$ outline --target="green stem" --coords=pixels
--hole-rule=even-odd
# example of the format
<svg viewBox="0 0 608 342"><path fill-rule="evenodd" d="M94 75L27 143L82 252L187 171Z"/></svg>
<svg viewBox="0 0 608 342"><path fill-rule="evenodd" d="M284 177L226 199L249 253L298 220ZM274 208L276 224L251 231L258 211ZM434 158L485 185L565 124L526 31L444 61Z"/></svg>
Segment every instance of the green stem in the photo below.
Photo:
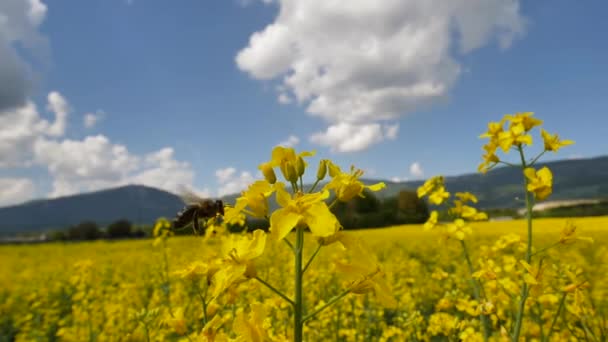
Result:
<svg viewBox="0 0 608 342"><path fill-rule="evenodd" d="M304 267L302 271L302 273L306 273L305 272L312 262L316 256L319 252L322 246L321 244L318 244L317 247L308 261Z"/></svg>
<svg viewBox="0 0 608 342"><path fill-rule="evenodd" d="M199 285L198 284L194 284L195 288L196 286L196 291L201 301L202 306L203 310L203 318L204 322L203 326L207 324L208 320L207 313L207 302L205 298L207 294L207 290L208 288L206 285L205 292L204 290L205 294L201 294Z"/></svg>
<svg viewBox="0 0 608 342"><path fill-rule="evenodd" d="M299 177L300 183L300 191L304 191L303 180L302 176Z"/></svg>
<svg viewBox="0 0 608 342"><path fill-rule="evenodd" d="M309 193L312 193L320 181L318 178L313 184L311 188L309 189Z"/></svg>
<svg viewBox="0 0 608 342"><path fill-rule="evenodd" d="M542 152L529 163L528 166L533 166L538 160L546 151L547 150L543 150Z"/></svg>
<svg viewBox="0 0 608 342"><path fill-rule="evenodd" d="M282 240L285 241L286 244L290 247L291 251L295 253L295 250L293 245L287 238L287 237Z"/></svg>
<svg viewBox="0 0 608 342"><path fill-rule="evenodd" d="M531 265L532 249L532 216L533 200L530 193L527 189L528 181L524 175L524 189L526 204L526 215L528 236L526 256L526 262ZM517 315L516 322L513 334L513 341L518 342L523 321L525 307L525 303L527 299L529 290L528 288L528 284L524 282L522 289ZM518 145L518 149L521 160L521 166L523 171L528 166L526 163L522 147Z"/></svg>
<svg viewBox="0 0 608 342"><path fill-rule="evenodd" d="M255 279L257 280L264 285L269 289L279 296L285 300L291 305L295 307L295 305L294 301L287 297L287 296L277 289L262 279L256 276Z"/></svg>
<svg viewBox="0 0 608 342"><path fill-rule="evenodd" d="M550 327L546 337L544 341L549 341L550 338L553 332L555 325L557 322L560 314L563 308L567 294L567 292L564 292L561 297L559 303L559 305L557 311L554 316Z"/></svg>
<svg viewBox="0 0 608 342"><path fill-rule="evenodd" d="M351 289L347 289L347 290L332 298L326 303L312 312L308 314L304 317L302 321L303 323L310 319L314 318L314 316L330 306L341 299L345 296L350 293Z"/></svg>
<svg viewBox="0 0 608 342"><path fill-rule="evenodd" d="M304 240L304 227L300 226L296 226L296 232L297 236L296 240L295 255L295 293L294 316L294 342L303 342L303 319L302 321L303 313L303 287L302 280L303 276L302 265L302 256Z"/></svg>
<svg viewBox="0 0 608 342"><path fill-rule="evenodd" d="M560 245L560 242L555 242L557 243L552 244L541 249L533 253L532 252L532 256L535 256L546 251L559 245Z"/></svg>
<svg viewBox="0 0 608 342"><path fill-rule="evenodd" d="M469 270L470 274L470 278L474 293L475 298L480 305L481 303L481 297L483 289L479 281L473 278L473 275L475 272L473 265L470 258L466 244L464 240L460 240L463 251L463 254L467 263ZM489 324L488 317L482 313L479 316L482 324L484 337L484 341L488 341L490 334L490 329Z"/></svg>

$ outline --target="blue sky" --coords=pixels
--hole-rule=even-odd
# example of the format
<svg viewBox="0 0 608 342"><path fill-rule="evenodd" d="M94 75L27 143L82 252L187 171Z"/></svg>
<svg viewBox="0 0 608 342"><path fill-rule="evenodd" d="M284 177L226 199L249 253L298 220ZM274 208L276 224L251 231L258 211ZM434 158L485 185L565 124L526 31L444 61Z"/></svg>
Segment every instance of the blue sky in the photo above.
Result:
<svg viewBox="0 0 608 342"><path fill-rule="evenodd" d="M367 170L370 178L416 179L438 174L474 172L480 159L482 142L477 137L490 121L515 111L534 111L545 123L545 128L577 143L550 159L599 156L608 152L608 139L602 138L608 125L606 86L608 49L603 32L608 32L608 23L602 18L608 7L605 1L587 1L584 6L567 0L516 1L494 0L481 7L470 1L452 1L452 6L422 5L414 1L352 2L349 9L328 1L222 1L100 0L96 1L8 0L0 10L9 20L0 24L0 79L6 90L0 92L0 165L0 206L35 198L60 196L130 183L141 183L174 191L187 187L211 196L236 191L257 176L257 165L269 158L272 147L291 138L297 150L317 150L318 156ZM66 124L53 130L49 127L61 116ZM20 88L19 77L28 81Z"/></svg>

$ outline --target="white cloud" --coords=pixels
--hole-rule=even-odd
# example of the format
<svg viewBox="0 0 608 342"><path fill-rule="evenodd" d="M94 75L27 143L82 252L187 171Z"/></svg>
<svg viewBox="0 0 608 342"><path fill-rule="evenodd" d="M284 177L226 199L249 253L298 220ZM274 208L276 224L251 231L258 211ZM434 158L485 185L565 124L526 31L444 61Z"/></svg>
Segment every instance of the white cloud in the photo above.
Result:
<svg viewBox="0 0 608 342"><path fill-rule="evenodd" d="M174 150L167 147L140 157L130 153L124 145L114 144L104 135L88 136L82 140L65 140L61 141L39 140L35 146L36 163L46 166L53 177L53 189L49 196L54 197L63 196L85 191L91 191L129 184L140 184L158 188L176 193L185 187L192 189L195 175L189 163L177 161L174 157Z"/></svg>
<svg viewBox="0 0 608 342"><path fill-rule="evenodd" d="M31 180L26 178L0 178L0 189L3 189L0 192L0 206L5 206L24 202L33 198L35 191L35 186Z"/></svg>
<svg viewBox="0 0 608 342"><path fill-rule="evenodd" d="M51 92L48 97L49 102L46 107L55 114L55 119L52 123L41 117L34 103L29 101L24 105L11 110L0 111L0 168L16 167L25 166L31 164L34 143L39 139L51 137L58 137L64 135L66 127L67 118L69 111L69 105L65 99L57 92Z"/></svg>
<svg viewBox="0 0 608 342"><path fill-rule="evenodd" d="M508 47L514 39L523 34L525 23L519 12L519 0L381 0L376 1L356 0L347 2L320 0L281 0L279 13L274 22L258 32L253 33L247 46L237 53L236 62L240 69L261 80L281 79L279 101L283 101L290 96L305 105L308 113L322 118L331 125L328 131L340 124L362 125L361 132L379 131L371 123L397 119L410 112L424 108L446 97L459 76L462 68L457 59L457 51L464 54L496 40L502 48ZM339 147L350 143L333 138L331 146L336 151L352 150ZM398 131L394 130L387 136L394 137ZM315 138L320 143L329 139Z"/></svg>
<svg viewBox="0 0 608 342"><path fill-rule="evenodd" d="M256 178L248 171L243 171L238 175L235 168L229 167L230 168L220 169L216 171L216 175L218 182L220 185L218 189L218 196L220 197L226 195L237 193L247 188Z"/></svg>
<svg viewBox="0 0 608 342"><path fill-rule="evenodd" d="M53 91L48 94L48 102L47 109L55 114L56 119L54 123L48 127L47 134L54 136L63 136L65 133L67 122L67 117L70 110L69 104L65 99L58 91Z"/></svg>
<svg viewBox="0 0 608 342"><path fill-rule="evenodd" d="M94 113L93 112L85 113L84 118L83 116L83 121L85 128L92 128L101 120L102 120L105 115L105 111L99 110Z"/></svg>
<svg viewBox="0 0 608 342"><path fill-rule="evenodd" d="M37 31L46 16L47 8L40 0L1 0L0 5L0 85L0 112L9 110L26 105L29 96L32 88L32 81L36 76L34 67L45 66L48 53L48 45L46 39Z"/></svg>
<svg viewBox="0 0 608 342"><path fill-rule="evenodd" d="M392 182L399 183L408 181L408 178L406 177L402 177L394 176L396 177L392 177L391 180Z"/></svg>
<svg viewBox="0 0 608 342"><path fill-rule="evenodd" d="M141 184L155 187L174 192L185 186L199 192L193 186L195 174L189 163L175 160L173 148L167 147L145 155L137 155L130 153L124 145L112 143L105 135L88 136L81 140L63 139L70 107L68 102L59 92L50 92L46 109L54 113L55 120L50 122L40 116L37 108L33 102L29 101L24 105L17 108L0 112L0 169L39 166L47 169L52 179L52 190L47 196L54 197L130 184ZM13 203L22 200L33 185L23 181L12 184L11 193L23 194L19 196L15 195Z"/></svg>
<svg viewBox="0 0 608 342"><path fill-rule="evenodd" d="M290 97L286 94L284 93L280 93L277 99L278 102L282 104L290 104L292 101Z"/></svg>
<svg viewBox="0 0 608 342"><path fill-rule="evenodd" d="M416 161L410 165L409 172L410 170L410 175L416 178L420 178L424 176L424 172L420 162Z"/></svg>
<svg viewBox="0 0 608 342"><path fill-rule="evenodd" d="M236 169L232 167L226 167L228 168L220 169L216 170L215 174L218 181L218 183L223 184L229 181L233 176L236 173Z"/></svg>
<svg viewBox="0 0 608 342"><path fill-rule="evenodd" d="M278 146L290 147L294 147L296 145L300 142L300 140L297 136L293 135L290 135L287 139L279 143Z"/></svg>
<svg viewBox="0 0 608 342"><path fill-rule="evenodd" d="M378 123L362 124L353 124L345 122L329 126L325 132L317 132L310 136L310 141L313 143L330 147L333 152L354 152L363 150L374 144L378 143L387 139L394 139L398 130L398 125L383 126Z"/></svg>

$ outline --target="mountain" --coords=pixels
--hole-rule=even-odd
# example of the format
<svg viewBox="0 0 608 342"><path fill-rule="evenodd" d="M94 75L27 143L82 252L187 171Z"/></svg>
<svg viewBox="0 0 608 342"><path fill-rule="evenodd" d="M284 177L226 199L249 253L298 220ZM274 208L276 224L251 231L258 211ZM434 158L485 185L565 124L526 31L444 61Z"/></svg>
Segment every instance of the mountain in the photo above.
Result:
<svg viewBox="0 0 608 342"><path fill-rule="evenodd" d="M608 156L583 159L562 160L544 163L539 163L536 168L546 166L550 168L553 174L554 187L550 200L560 200L608 198ZM467 191L471 192L479 198L478 208L519 208L524 207L522 183L522 172L520 168L512 167L499 167L485 174L468 174L450 177L446 177L446 186L451 193ZM400 190L407 189L414 190L423 183L423 181L400 182L386 182L387 188L378 195L382 197L388 197L396 195Z"/></svg>
<svg viewBox="0 0 608 342"><path fill-rule="evenodd" d="M91 220L103 225L124 218L136 223L153 223L159 216L172 217L185 205L178 196L158 189L136 185L131 185L118 188L54 199L38 200L15 206L0 208L0 234L7 234L44 231L51 229L61 229L85 220ZM557 161L541 164L537 167L549 166L554 176L554 190L550 200L563 200L608 198L608 156L594 158ZM485 174L469 174L445 178L449 192L470 191L479 197L478 208L520 208L524 206L522 199L522 173L520 169L512 167L499 167ZM385 181L388 187L376 195L381 198L394 196L403 189L415 190L423 181L400 182L400 183ZM234 194L222 198L227 203L233 203L238 195ZM380 180L363 180L369 185ZM270 204L272 208L276 206L273 198Z"/></svg>
<svg viewBox="0 0 608 342"><path fill-rule="evenodd" d="M185 205L180 198L172 193L149 187L137 185L130 185L112 189L52 199L37 200L14 206L0 208L0 233L7 234L42 231L52 229L62 229L86 220L90 220L102 225L108 224L119 219L127 219L135 223L151 223L161 216L172 217Z"/></svg>

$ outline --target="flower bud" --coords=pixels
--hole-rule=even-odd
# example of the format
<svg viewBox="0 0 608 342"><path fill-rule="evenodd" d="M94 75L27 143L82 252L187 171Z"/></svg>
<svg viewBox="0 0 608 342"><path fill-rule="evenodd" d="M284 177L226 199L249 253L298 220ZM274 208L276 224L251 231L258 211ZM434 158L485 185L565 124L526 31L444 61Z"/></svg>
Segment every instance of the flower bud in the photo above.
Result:
<svg viewBox="0 0 608 342"><path fill-rule="evenodd" d="M317 173L317 180L322 180L325 178L327 171L327 161L324 159L320 161Z"/></svg>
<svg viewBox="0 0 608 342"><path fill-rule="evenodd" d="M300 177L304 174L306 166L306 165L302 157L300 155L297 159L296 166L296 170L298 177Z"/></svg>
<svg viewBox="0 0 608 342"><path fill-rule="evenodd" d="M282 171L284 176L286 180L292 183L297 182L298 178L298 174L297 174L295 166L290 162L284 162L281 166Z"/></svg>
<svg viewBox="0 0 608 342"><path fill-rule="evenodd" d="M264 177L268 183L272 184L276 183L276 176L274 171L272 167L271 167L269 163L264 163L259 166L259 168L264 176Z"/></svg>

